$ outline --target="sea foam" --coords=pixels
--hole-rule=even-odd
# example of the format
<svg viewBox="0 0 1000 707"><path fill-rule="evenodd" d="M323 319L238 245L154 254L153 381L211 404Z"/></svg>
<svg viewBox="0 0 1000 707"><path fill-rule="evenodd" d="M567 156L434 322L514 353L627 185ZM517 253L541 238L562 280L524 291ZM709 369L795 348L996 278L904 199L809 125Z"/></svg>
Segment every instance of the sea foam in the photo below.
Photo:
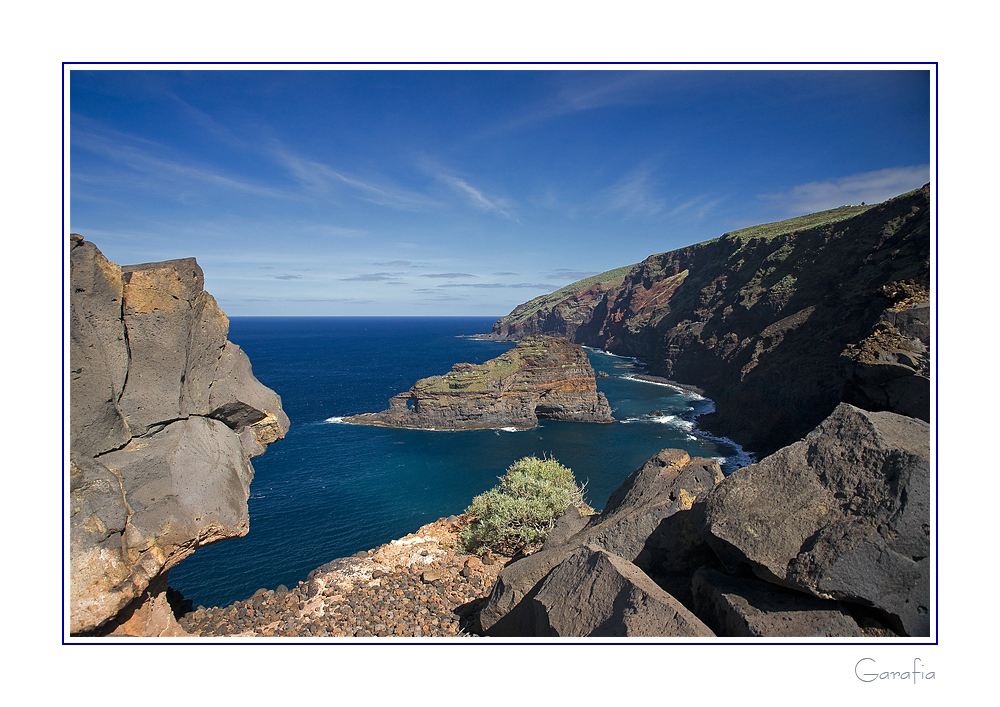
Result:
<svg viewBox="0 0 1000 707"><path fill-rule="evenodd" d="M704 396L676 385L664 382L646 380L638 377L634 374L625 374L619 377L624 379L647 384L660 386L669 388L685 398L691 400L707 400Z"/></svg>

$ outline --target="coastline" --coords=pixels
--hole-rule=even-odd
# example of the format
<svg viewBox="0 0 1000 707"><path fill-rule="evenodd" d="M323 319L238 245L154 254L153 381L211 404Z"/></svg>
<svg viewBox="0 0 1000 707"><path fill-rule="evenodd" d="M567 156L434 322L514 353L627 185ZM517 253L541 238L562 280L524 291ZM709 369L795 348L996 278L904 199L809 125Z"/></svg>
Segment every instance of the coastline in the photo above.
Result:
<svg viewBox="0 0 1000 707"><path fill-rule="evenodd" d="M455 638L477 636L476 615L486 601L499 573L512 558L493 554L480 557L459 552L458 535L471 520L465 513L434 521L405 536L378 547L324 563L293 588L259 589L250 598L221 607L189 609L177 620L191 638L222 637L249 638L304 638L431 637Z"/></svg>

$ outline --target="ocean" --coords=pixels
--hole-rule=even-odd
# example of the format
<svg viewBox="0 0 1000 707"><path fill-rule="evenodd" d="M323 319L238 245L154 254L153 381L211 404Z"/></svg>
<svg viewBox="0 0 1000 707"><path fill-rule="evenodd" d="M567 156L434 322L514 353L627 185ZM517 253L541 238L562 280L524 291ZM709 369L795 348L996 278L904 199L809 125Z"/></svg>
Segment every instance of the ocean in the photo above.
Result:
<svg viewBox="0 0 1000 707"><path fill-rule="evenodd" d="M393 429L343 424L340 417L385 409L390 397L409 388L419 378L445 373L457 362L481 363L508 350L514 344L469 338L489 331L495 317L231 317L229 338L248 354L256 377L279 394L292 425L288 435L252 461L255 471L249 502L250 534L201 548L171 571L169 583L196 606L222 606L247 598L260 588L291 587L324 562L372 548L417 530L421 525L465 510L474 496L492 487L512 462L526 455L553 457L573 470L590 504L598 510L627 476L662 448L683 448L693 455L719 457L727 474L751 460L736 444L700 432L696 418L714 407L711 400L670 387L629 378L646 370L636 361L588 349L593 368L609 375L596 381L610 402L616 422L610 425L546 421L530 431L438 431Z"/></svg>

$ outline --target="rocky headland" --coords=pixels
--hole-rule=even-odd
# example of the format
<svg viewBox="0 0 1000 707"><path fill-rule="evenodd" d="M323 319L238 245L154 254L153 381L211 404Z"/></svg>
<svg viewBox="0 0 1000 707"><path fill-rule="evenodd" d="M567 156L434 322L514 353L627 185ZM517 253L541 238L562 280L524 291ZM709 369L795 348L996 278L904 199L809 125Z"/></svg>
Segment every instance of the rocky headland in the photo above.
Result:
<svg viewBox="0 0 1000 707"><path fill-rule="evenodd" d="M573 341L645 361L651 374L697 386L717 403L717 412L701 417L698 424L739 443L760 458L800 438L832 412L841 401L929 420L930 410L930 210L930 185L879 204L845 207L728 233L703 243L648 257L643 262L599 274L522 304L493 325L493 338L517 340L535 334L566 336Z"/></svg>
<svg viewBox="0 0 1000 707"><path fill-rule="evenodd" d="M408 390L393 397L386 411L345 417L344 422L391 427L459 430L513 427L521 429L535 427L540 419L587 422L610 423L613 419L609 404L603 393L597 391L595 374L584 350L564 337L526 336L511 350L482 364L458 363L447 374L421 379Z"/></svg>
<svg viewBox="0 0 1000 707"><path fill-rule="evenodd" d="M109 262L94 245L74 234L70 246L70 434L69 521L70 532L69 625L72 634L165 636L184 635L170 611L166 596L169 570L198 547L226 538L245 535L249 528L247 500L254 471L249 459L286 434L289 424L278 395L254 379L249 360L239 347L226 340L229 320L204 288L203 273L194 258L129 266Z"/></svg>

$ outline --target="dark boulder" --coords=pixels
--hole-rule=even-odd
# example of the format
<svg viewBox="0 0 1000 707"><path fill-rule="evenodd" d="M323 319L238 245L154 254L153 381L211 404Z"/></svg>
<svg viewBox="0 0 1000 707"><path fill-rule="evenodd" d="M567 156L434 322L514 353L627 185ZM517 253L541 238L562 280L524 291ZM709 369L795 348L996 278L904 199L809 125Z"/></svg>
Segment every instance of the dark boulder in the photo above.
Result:
<svg viewBox="0 0 1000 707"><path fill-rule="evenodd" d="M839 603L780 588L760 580L730 577L704 566L694 574L692 594L695 613L719 635L734 637L860 637L863 633L851 616Z"/></svg>
<svg viewBox="0 0 1000 707"><path fill-rule="evenodd" d="M511 564L502 571L480 618L482 628L491 635L533 635L538 628L536 607L532 603L548 574L583 546L588 545L619 557L657 579L672 580L677 573L691 572L703 563L707 547L693 525L685 519L698 496L706 493L724 478L715 459L691 458L683 450L663 450L634 472L610 498L604 511L592 517L578 530L581 519L573 517L559 521L541 551ZM686 578L668 585L682 594L689 594L690 580Z"/></svg>
<svg viewBox="0 0 1000 707"><path fill-rule="evenodd" d="M534 636L599 637L713 637L713 632L677 600L661 588L631 562L588 544L578 549L547 576L532 601L537 624Z"/></svg>
<svg viewBox="0 0 1000 707"><path fill-rule="evenodd" d="M803 439L730 476L698 505L699 523L707 541L731 574L747 567L761 579L826 598L856 602L882 611L909 636L929 636L929 426L923 421L886 412L867 412L843 403L829 417Z"/></svg>

